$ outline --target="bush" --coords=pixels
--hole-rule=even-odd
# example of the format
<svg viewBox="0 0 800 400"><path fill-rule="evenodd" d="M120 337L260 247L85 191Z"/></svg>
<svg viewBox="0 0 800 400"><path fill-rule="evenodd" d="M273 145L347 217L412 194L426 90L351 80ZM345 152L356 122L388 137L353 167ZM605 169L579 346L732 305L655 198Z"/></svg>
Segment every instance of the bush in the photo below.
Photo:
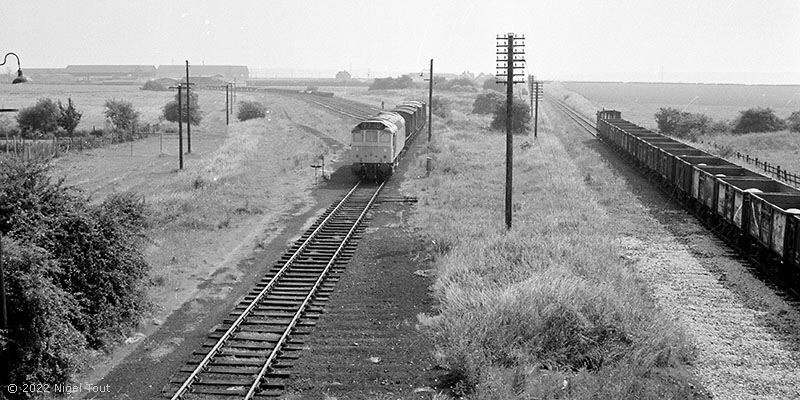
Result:
<svg viewBox="0 0 800 400"><path fill-rule="evenodd" d="M531 118L530 109L528 103L517 101L512 103L512 133L519 134L527 133L528 129L528 124ZM490 125L492 129L499 130L506 130L507 110L507 106L505 102L502 102L499 107L495 110L493 119Z"/></svg>
<svg viewBox="0 0 800 400"><path fill-rule="evenodd" d="M682 112L672 108L659 108L659 111L655 114L655 118L659 131L664 134L675 136L681 138L696 138L697 136L705 134L712 130L713 123L712 119L703 114L696 113ZM717 125L713 125L717 129L722 128L722 126Z"/></svg>
<svg viewBox="0 0 800 400"><path fill-rule="evenodd" d="M111 125L114 130L125 132L133 131L138 122L138 120L140 113L135 110L131 102L123 100L108 99L105 103L105 107L104 114L108 123Z"/></svg>
<svg viewBox="0 0 800 400"><path fill-rule="evenodd" d="M466 78L455 78L457 79L447 80L441 83L436 83L435 88L439 90L452 91L468 92L472 92L477 91L475 82L470 79Z"/></svg>
<svg viewBox="0 0 800 400"><path fill-rule="evenodd" d="M378 78L374 79L373 83L369 86L368 90L404 89L413 87L414 85L413 81L409 75L404 75L400 77L395 79L390 77L384 78Z"/></svg>
<svg viewBox="0 0 800 400"><path fill-rule="evenodd" d="M170 90L162 84L158 82L153 80L148 80L141 88L141 90L161 91L165 91Z"/></svg>
<svg viewBox="0 0 800 400"><path fill-rule="evenodd" d="M449 99L444 97L438 96L433 96L432 99L431 109L431 113L441 118L446 118L449 116L450 112L451 103Z"/></svg>
<svg viewBox="0 0 800 400"><path fill-rule="evenodd" d="M255 101L240 101L237 117L240 121L245 121L251 119L260 118L264 118L266 115L266 107L260 103Z"/></svg>
<svg viewBox="0 0 800 400"><path fill-rule="evenodd" d="M504 84L496 82L496 78L493 76L491 76L483 82L482 88L484 89L496 91L501 93L505 93L506 89Z"/></svg>
<svg viewBox="0 0 800 400"><path fill-rule="evenodd" d="M52 181L46 164L8 159L0 164L0 231L5 243L9 243L9 266L6 270L11 294L9 324L12 328L0 342L8 343L0 348L3 372L0 381L17 377L28 383L32 380L49 384L64 383L79 365L79 359L86 348L102 349L120 338L120 334L133 327L139 320L147 306L144 284L149 268L144 259L142 233L145 223L145 205L138 196L128 193L113 195L97 206L90 204L89 199L63 185L62 181Z"/></svg>
<svg viewBox="0 0 800 400"><path fill-rule="evenodd" d="M71 136L75 130L81 119L82 113L76 110L71 99L72 98L68 98L68 103L67 107L64 107L60 100L58 103L58 106L60 113L58 120L58 126L62 128Z"/></svg>
<svg viewBox="0 0 800 400"><path fill-rule="evenodd" d="M17 125L11 118L5 115L0 114L0 137L13 137L19 135L19 130L16 125Z"/></svg>
<svg viewBox="0 0 800 400"><path fill-rule="evenodd" d="M11 328L4 333L0 332L0 385L23 382L52 384L68 382L81 366L86 344L85 339L70 321L78 309L77 301L54 281L54 274L60 273L58 264L51 259L45 250L31 245L20 245L17 241L3 236L8 318Z"/></svg>
<svg viewBox="0 0 800 400"><path fill-rule="evenodd" d="M502 106L502 103L505 101L505 97L498 93L493 91L489 91L489 92L478 95L473 105L472 113L479 114L490 114L495 112L497 108Z"/></svg>
<svg viewBox="0 0 800 400"><path fill-rule="evenodd" d="M22 132L28 134L32 137L38 136L55 131L58 127L58 120L61 113L59 107L52 99L46 98L40 98L34 106L21 109L17 116L17 123Z"/></svg>
<svg viewBox="0 0 800 400"><path fill-rule="evenodd" d="M202 121L202 114L199 108L198 101L199 95L194 91L190 93L189 110L188 114L190 118L190 124L197 125ZM179 114L178 109L178 92L175 95L175 100L171 101L164 106L163 111L163 116L165 120L172 122L177 122ZM181 121L187 121L186 101L187 101L185 94L181 98Z"/></svg>
<svg viewBox="0 0 800 400"><path fill-rule="evenodd" d="M752 108L741 112L734 125L732 132L736 133L769 132L778 131L786 128L786 123L774 114L773 110L769 108Z"/></svg>
<svg viewBox="0 0 800 400"><path fill-rule="evenodd" d="M789 129L793 132L800 132L800 111L795 111L788 117L786 121Z"/></svg>
<svg viewBox="0 0 800 400"><path fill-rule="evenodd" d="M676 109L668 107L669 108L659 108L659 111L655 113L655 118L658 128L659 132L666 135L671 135L675 132L681 113Z"/></svg>

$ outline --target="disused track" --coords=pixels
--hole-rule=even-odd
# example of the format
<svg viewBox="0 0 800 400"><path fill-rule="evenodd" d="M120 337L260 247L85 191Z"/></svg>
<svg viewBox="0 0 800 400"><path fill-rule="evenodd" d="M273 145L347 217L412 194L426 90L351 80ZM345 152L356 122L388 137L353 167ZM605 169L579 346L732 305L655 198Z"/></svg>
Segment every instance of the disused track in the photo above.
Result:
<svg viewBox="0 0 800 400"><path fill-rule="evenodd" d="M545 96L554 106L565 114L569 118L574 121L584 129L590 134L596 137L597 133L595 122L587 118L581 114L574 110L562 101L552 96Z"/></svg>
<svg viewBox="0 0 800 400"><path fill-rule="evenodd" d="M281 380L289 375L280 371L290 366L286 363L295 357L292 353L302 349L302 336L312 327L322 311L321 307L328 297L339 273L352 256L370 210L384 185L371 186L359 182L336 204L331 206L281 258L261 281L235 308L230 315L204 342L201 350L195 351L185 367L171 379L162 392L173 399L245 399L279 395L282 388Z"/></svg>
<svg viewBox="0 0 800 400"><path fill-rule="evenodd" d="M300 95L299 98L318 106L342 115L359 120L366 119L380 111L380 109L364 104L344 99L332 97L328 97L309 95Z"/></svg>

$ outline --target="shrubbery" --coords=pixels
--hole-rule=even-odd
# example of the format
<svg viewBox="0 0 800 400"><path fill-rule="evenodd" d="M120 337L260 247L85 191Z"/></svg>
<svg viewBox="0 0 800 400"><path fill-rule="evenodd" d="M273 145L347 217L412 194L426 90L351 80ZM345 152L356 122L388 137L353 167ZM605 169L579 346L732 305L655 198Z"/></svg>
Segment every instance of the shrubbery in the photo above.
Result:
<svg viewBox="0 0 800 400"><path fill-rule="evenodd" d="M58 120L61 113L56 102L48 98L40 98L35 105L21 109L17 116L17 122L20 129L24 134L35 137L55 131L58 127Z"/></svg>
<svg viewBox="0 0 800 400"><path fill-rule="evenodd" d="M35 105L21 109L16 118L20 130L25 138L38 138L50 133L56 133L59 127L63 129L67 134L72 135L80 121L82 114L75 108L71 98L68 98L68 103L66 107L60 101L56 102L48 98L40 98Z"/></svg>
<svg viewBox="0 0 800 400"><path fill-rule="evenodd" d="M473 105L472 113L479 114L490 114L495 112L497 108L502 106L502 104L505 100L504 96L498 93L493 91L489 91L489 92L478 95Z"/></svg>
<svg viewBox="0 0 800 400"><path fill-rule="evenodd" d="M506 89L505 90L505 85L501 83L497 83L495 77L490 77L484 81L482 87L483 89L492 90L502 93L505 93Z"/></svg>
<svg viewBox="0 0 800 400"><path fill-rule="evenodd" d="M71 136L77 127L82 117L82 113L76 110L72 101L71 98L68 98L68 104L65 108L59 99L58 106L60 114L57 123L62 128Z"/></svg>
<svg viewBox="0 0 800 400"><path fill-rule="evenodd" d="M789 130L793 132L800 132L800 111L795 111L786 120Z"/></svg>
<svg viewBox="0 0 800 400"><path fill-rule="evenodd" d="M179 114L178 107L178 97L179 93L182 93L181 106L182 108L180 113L181 121L186 122L187 120L186 102L187 100L185 95L181 92L175 94L175 100L171 101L164 106L163 111L163 116L165 120L172 122L177 122ZM202 119L202 114L199 108L198 101L199 96L198 96L197 92L190 92L189 110L188 114L190 118L190 123L193 125L198 125Z"/></svg>
<svg viewBox="0 0 800 400"><path fill-rule="evenodd" d="M531 118L530 109L528 103L517 101L512 103L512 133L519 134L527 133L528 129L528 124ZM505 102L502 102L496 109L494 112L494 117L490 125L492 129L499 130L506 130L507 110L507 106Z"/></svg>
<svg viewBox="0 0 800 400"><path fill-rule="evenodd" d="M240 101L237 117L241 121L245 121L251 119L260 118L264 118L266 115L266 107L260 103L256 101Z"/></svg>
<svg viewBox="0 0 800 400"><path fill-rule="evenodd" d="M162 84L158 82L153 80L149 80L142 86L141 90L161 91L165 91L170 90Z"/></svg>
<svg viewBox="0 0 800 400"><path fill-rule="evenodd" d="M138 122L138 120L140 113L135 110L132 103L128 101L123 100L107 99L105 105L104 114L108 123L109 123L115 131L132 131Z"/></svg>
<svg viewBox="0 0 800 400"><path fill-rule="evenodd" d="M753 108L740 112L740 115L734 124L732 132L737 133L766 132L771 132L786 129L786 123L774 114L773 110L769 108Z"/></svg>
<svg viewBox="0 0 800 400"><path fill-rule="evenodd" d="M399 89L412 88L414 85L412 78L408 75L403 75L402 77L396 78L389 77L385 78L376 78L370 86L368 90L376 90Z"/></svg>
<svg viewBox="0 0 800 400"><path fill-rule="evenodd" d="M102 349L121 337L122 333L137 323L147 305L143 285L149 269L143 257L142 231L145 226L145 207L142 199L131 193L112 195L100 205L91 205L83 195L64 186L61 181L51 181L46 164L25 162L10 158L0 163L0 230L3 240L10 330L0 334L0 384L17 383L65 383L80 367L86 348Z"/></svg>
<svg viewBox="0 0 800 400"><path fill-rule="evenodd" d="M712 119L703 114L696 113L682 112L676 109L667 107L668 108L662 108L655 114L655 118L659 131L663 134L670 135L681 138L695 138L699 135L705 134L715 129L725 129L728 125L723 122L714 123Z"/></svg>
<svg viewBox="0 0 800 400"><path fill-rule="evenodd" d="M432 96L431 112L432 114L442 118L447 118L450 114L451 103L449 98L438 96Z"/></svg>
<svg viewBox="0 0 800 400"><path fill-rule="evenodd" d="M438 90L452 91L467 92L473 92L477 91L475 82L470 79L466 78L457 78L450 80L445 80L440 83L435 81L435 88Z"/></svg>

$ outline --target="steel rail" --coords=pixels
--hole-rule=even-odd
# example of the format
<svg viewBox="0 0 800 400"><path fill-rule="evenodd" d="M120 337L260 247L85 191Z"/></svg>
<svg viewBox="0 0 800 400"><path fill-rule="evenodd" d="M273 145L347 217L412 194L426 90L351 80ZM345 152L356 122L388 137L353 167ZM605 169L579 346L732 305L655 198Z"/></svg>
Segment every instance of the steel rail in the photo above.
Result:
<svg viewBox="0 0 800 400"><path fill-rule="evenodd" d="M306 99L307 101L322 107L343 115L351 117L357 119L363 119L369 116L364 114L358 115L354 114L342 109L336 108L328 104L314 100Z"/></svg>
<svg viewBox="0 0 800 400"><path fill-rule="evenodd" d="M247 394L245 395L244 400L250 400L256 393L272 363L277 356L280 350L291 332L299 320L302 314L321 285L328 272L337 259L373 204L384 186L386 182L383 182L378 188L372 196L356 220L319 276L298 310L295 314L290 323L271 352L268 358L257 375Z"/></svg>
<svg viewBox="0 0 800 400"><path fill-rule="evenodd" d="M594 136L597 136L597 129L594 122L572 109L569 105L566 104L562 101L554 97L550 96L546 96L546 98L555 104L557 108L558 108L567 115L567 117L571 119L577 123L583 128L587 131Z"/></svg>
<svg viewBox="0 0 800 400"><path fill-rule="evenodd" d="M317 235L319 232L350 197L361 184L360 180L344 197L337 205L317 227L284 264L281 268L271 279L268 283L250 303L247 308L243 311L221 337L170 399L173 400L179 400L192 384L195 382L201 372L205 370L212 358L215 357L222 346L232 335L249 315L256 306L271 289L288 268L290 264L294 262L298 256Z"/></svg>

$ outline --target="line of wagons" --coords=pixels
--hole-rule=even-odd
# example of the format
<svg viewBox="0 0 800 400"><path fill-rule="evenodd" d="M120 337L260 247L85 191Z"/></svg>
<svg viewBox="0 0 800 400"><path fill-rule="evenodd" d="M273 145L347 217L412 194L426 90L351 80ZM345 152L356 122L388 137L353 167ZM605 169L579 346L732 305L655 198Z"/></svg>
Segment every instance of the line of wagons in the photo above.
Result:
<svg viewBox="0 0 800 400"><path fill-rule="evenodd" d="M351 167L354 174L362 179L379 182L384 180L393 174L398 163L400 156L412 138L427 125L427 107L425 103L417 101L406 101L389 111L384 111L361 122L352 129L351 150Z"/></svg>
<svg viewBox="0 0 800 400"><path fill-rule="evenodd" d="M597 128L599 136L654 174L702 217L720 228L725 235L759 256L779 261L787 273L796 274L800 269L800 190L739 166L675 140L636 125L621 118L621 112L614 110L597 111Z"/></svg>

